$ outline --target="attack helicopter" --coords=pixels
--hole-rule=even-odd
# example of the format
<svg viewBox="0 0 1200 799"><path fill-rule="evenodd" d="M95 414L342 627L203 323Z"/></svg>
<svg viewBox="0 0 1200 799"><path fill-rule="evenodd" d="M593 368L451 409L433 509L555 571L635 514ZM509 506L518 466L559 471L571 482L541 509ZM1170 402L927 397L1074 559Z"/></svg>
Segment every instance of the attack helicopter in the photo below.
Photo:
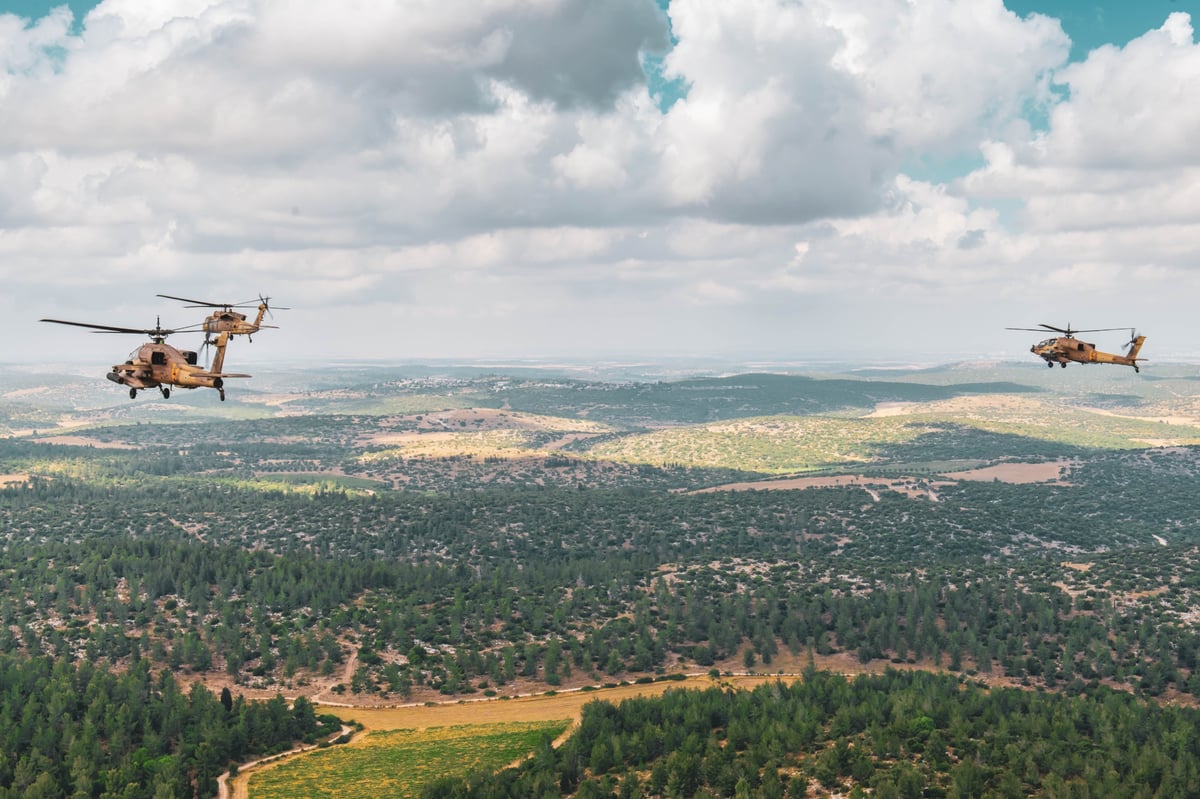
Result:
<svg viewBox="0 0 1200 799"><path fill-rule="evenodd" d="M111 381L129 387L129 397L135 399L139 390L158 388L165 399L170 397L171 387L191 389L203 387L217 389L221 401L225 401L224 381L231 378L250 378L250 374L224 373L222 369L229 333L220 333L213 344L217 353L208 369L199 365L196 351L178 349L164 342L168 336L180 332L199 332L199 328L165 329L159 319L155 328L142 329L103 325L56 319L44 318L39 321L93 329L94 332L136 334L146 335L152 340L137 347L123 363L113 366L106 376Z"/></svg>
<svg viewBox="0 0 1200 799"><path fill-rule="evenodd" d="M275 325L263 324L264 316L270 314L269 297L258 296L257 304L253 300L236 303L220 303L162 294L157 294L162 298L183 302L187 308L216 308L201 324L201 328L204 332L206 344L210 342L210 336L226 333L232 335L246 335L248 340L252 342L251 335L265 328L275 328ZM247 321L247 315L233 310L237 308L256 308L257 314L253 322ZM276 310L287 310L287 308L276 308Z"/></svg>
<svg viewBox="0 0 1200 799"><path fill-rule="evenodd" d="M1141 360L1138 355L1146 337L1131 329L1126 353L1122 355L1098 350L1095 345L1075 338L1076 333L1102 332L1126 329L1124 328L1113 328L1078 330L1071 328L1069 323L1065 329L1039 322L1039 328L1006 328L1008 329L1044 333L1048 330L1063 334L1060 336L1048 338L1031 346L1030 351L1047 362L1047 366L1052 368L1056 362L1064 369L1070 361L1084 364L1093 363L1105 363L1131 366L1135 372L1141 372L1137 363Z"/></svg>

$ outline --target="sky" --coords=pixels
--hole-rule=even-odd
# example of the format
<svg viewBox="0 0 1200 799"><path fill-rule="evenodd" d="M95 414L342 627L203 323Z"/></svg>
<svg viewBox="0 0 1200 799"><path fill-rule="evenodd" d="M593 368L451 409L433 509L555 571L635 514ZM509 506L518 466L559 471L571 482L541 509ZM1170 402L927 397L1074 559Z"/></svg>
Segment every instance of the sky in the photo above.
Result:
<svg viewBox="0 0 1200 799"><path fill-rule="evenodd" d="M225 303L271 296L280 329L231 345L227 367L266 360L613 359L707 357L804 361L846 357L875 362L1024 359L1037 335L1004 330L1043 323L1080 328L1137 327L1151 360L1200 360L1200 52L1194 31L1200 0L1006 0L397 0L200 0L0 1L0 330L7 360L120 360L139 340L38 323L42 316L141 328L195 324L202 315L154 295L164 293ZM1116 331L1088 337L1104 349L1118 349L1129 336Z"/></svg>

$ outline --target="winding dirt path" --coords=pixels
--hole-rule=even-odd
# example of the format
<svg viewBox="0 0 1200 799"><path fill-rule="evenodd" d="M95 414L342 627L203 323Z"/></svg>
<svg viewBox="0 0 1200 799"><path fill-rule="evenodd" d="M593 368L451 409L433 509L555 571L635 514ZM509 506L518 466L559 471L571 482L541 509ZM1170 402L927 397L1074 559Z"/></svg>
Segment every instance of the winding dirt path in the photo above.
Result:
<svg viewBox="0 0 1200 799"><path fill-rule="evenodd" d="M357 667L357 660L358 654L357 649L352 648L351 653L342 671L340 684L344 685L348 685L352 683L354 673ZM330 705L338 705L336 701L331 701L326 698L334 685L339 684L331 680L324 684L320 690L308 698L314 703L318 703Z"/></svg>
<svg viewBox="0 0 1200 799"><path fill-rule="evenodd" d="M248 799L248 787L249 771L264 765L281 761L289 757L318 748L321 744L310 744L294 748L290 750L241 764L238 775L231 779L229 770L218 776L218 799ZM355 731L354 727L343 724L339 732L329 737L328 742L332 742L345 735L352 735Z"/></svg>

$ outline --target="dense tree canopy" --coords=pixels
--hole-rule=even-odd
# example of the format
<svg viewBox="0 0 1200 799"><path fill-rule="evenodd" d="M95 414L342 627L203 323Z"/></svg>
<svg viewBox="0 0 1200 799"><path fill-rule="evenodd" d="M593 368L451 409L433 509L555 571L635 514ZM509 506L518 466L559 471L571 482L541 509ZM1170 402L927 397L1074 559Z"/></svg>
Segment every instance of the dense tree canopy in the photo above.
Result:
<svg viewBox="0 0 1200 799"><path fill-rule="evenodd" d="M626 699L617 706L597 701L585 707L580 729L559 749L544 748L522 767L495 774L441 780L426 787L422 799L487 799L564 796L801 798L813 795L810 788L889 798L941 796L955 799L1048 796L1188 797L1200 782L1200 711L1146 706L1128 695L1097 687L1077 696L1010 689L988 689L947 676L914 671L895 671L852 679L812 670L802 682L768 684L751 691L672 691L660 698Z"/></svg>
<svg viewBox="0 0 1200 799"><path fill-rule="evenodd" d="M278 752L299 741L314 742L319 735L338 731L340 724L332 717L317 718L312 704L302 698L289 705L281 696L266 702L250 702L224 695L220 699L198 685L184 691L168 671L152 674L147 660L138 660L120 673L67 660L42 657L24 658L0 655L0 798L163 799L170 797L215 796L217 774L251 755Z"/></svg>

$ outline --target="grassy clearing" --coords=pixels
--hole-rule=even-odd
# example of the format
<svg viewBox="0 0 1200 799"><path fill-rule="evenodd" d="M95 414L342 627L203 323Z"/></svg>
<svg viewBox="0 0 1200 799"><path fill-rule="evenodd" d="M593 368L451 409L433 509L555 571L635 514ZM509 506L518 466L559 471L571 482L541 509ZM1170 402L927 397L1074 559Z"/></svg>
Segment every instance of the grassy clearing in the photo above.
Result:
<svg viewBox="0 0 1200 799"><path fill-rule="evenodd" d="M817 470L832 464L867 463L872 460L874 448L883 445L895 446L912 441L924 431L924 427L890 419L854 419L823 417L792 417L779 416L748 419L657 431L601 443L589 450L590 455L622 461L653 464L678 464L696 467L715 467L754 472L779 474Z"/></svg>
<svg viewBox="0 0 1200 799"><path fill-rule="evenodd" d="M569 721L529 722L373 732L354 745L322 750L290 760L251 776L248 794L255 799L376 799L383 796L405 799L418 797L422 786L438 777L464 775L482 769L500 769L533 751L540 741L557 737L569 726Z"/></svg>
<svg viewBox="0 0 1200 799"><path fill-rule="evenodd" d="M326 472L310 473L266 473L255 478L215 478L212 482L250 491L313 495L324 492L338 492L350 495L366 496L378 491L391 488L387 484L377 480L350 476Z"/></svg>
<svg viewBox="0 0 1200 799"><path fill-rule="evenodd" d="M589 455L618 461L656 465L677 464L700 468L722 468L767 474L824 473L852 470L913 468L946 471L977 466L988 460L981 452L1029 457L1044 452L1049 444L1108 450L1200 444L1200 427L1175 419L1173 423L1093 412L1027 398L975 397L937 403L914 403L895 415L849 418L826 416L753 418L661 430L602 441L587 450Z"/></svg>
<svg viewBox="0 0 1200 799"><path fill-rule="evenodd" d="M347 399L339 403L336 408L331 408L326 412L343 414L350 413L369 415L400 415L433 413L472 408L472 399L466 397L437 395L402 395L389 397L367 397Z"/></svg>
<svg viewBox="0 0 1200 799"><path fill-rule="evenodd" d="M310 487L321 489L338 489L372 491L389 487L381 481L372 479L326 473L279 473L260 476L260 482L279 484L301 488Z"/></svg>
<svg viewBox="0 0 1200 799"><path fill-rule="evenodd" d="M494 457L503 458L531 457L540 453L535 443L536 434L528 431L506 429L495 430L456 432L435 432L415 434L396 440L398 446L362 455L358 460L368 464L399 459L420 458L440 458L464 455L480 458Z"/></svg>

